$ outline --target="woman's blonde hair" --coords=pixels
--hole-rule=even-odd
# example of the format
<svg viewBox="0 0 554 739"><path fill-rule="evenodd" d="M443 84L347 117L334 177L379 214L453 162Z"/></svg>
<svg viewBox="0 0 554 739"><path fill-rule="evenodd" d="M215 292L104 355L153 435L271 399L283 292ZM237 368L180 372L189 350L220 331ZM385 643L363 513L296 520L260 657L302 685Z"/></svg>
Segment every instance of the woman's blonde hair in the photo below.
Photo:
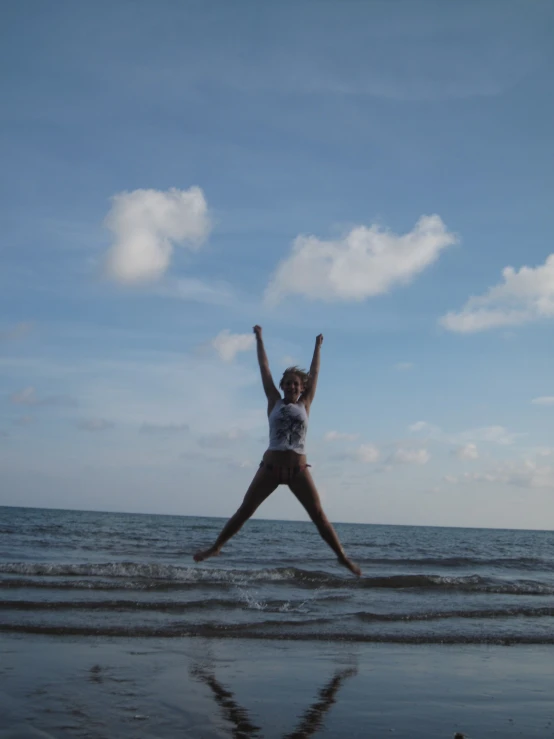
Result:
<svg viewBox="0 0 554 739"><path fill-rule="evenodd" d="M301 380L304 390L307 386L310 378L310 376L306 371L302 369L297 366L291 366L286 368L283 374L279 384L279 388L283 389L284 381L286 376L293 374L297 375Z"/></svg>

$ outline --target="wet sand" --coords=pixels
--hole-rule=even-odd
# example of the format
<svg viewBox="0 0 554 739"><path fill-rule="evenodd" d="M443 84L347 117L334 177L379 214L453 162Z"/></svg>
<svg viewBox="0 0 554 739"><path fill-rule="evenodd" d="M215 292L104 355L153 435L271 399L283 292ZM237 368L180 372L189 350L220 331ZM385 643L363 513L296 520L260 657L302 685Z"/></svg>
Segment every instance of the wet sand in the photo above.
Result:
<svg viewBox="0 0 554 739"><path fill-rule="evenodd" d="M496 737L554 737L554 649L542 646L462 646L359 644L212 639L138 639L82 638L0 635L0 738L13 739L48 737L86 737L93 739L212 737L404 737L411 739L453 737L457 731L473 739Z"/></svg>

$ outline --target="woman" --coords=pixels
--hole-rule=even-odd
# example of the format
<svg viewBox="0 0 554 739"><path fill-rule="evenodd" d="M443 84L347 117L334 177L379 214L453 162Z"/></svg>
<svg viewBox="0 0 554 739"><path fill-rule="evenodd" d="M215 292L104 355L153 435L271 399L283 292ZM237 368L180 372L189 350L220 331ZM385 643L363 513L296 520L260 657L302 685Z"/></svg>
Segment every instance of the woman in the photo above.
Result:
<svg viewBox="0 0 554 739"><path fill-rule="evenodd" d="M193 559L198 562L220 553L222 547L242 526L249 519L264 500L281 484L286 484L304 507L323 538L336 554L340 563L357 575L361 575L361 569L347 557L334 529L323 511L318 493L308 467L305 451L305 441L310 407L315 395L320 363L320 352L323 336L318 334L309 374L296 367L289 367L285 371L279 385L283 392L283 399L273 381L263 343L261 326L256 325L253 330L256 336L258 360L264 389L268 400L268 415L270 431L270 443L261 463L247 491L240 507L225 525L214 544L209 549L197 552Z"/></svg>

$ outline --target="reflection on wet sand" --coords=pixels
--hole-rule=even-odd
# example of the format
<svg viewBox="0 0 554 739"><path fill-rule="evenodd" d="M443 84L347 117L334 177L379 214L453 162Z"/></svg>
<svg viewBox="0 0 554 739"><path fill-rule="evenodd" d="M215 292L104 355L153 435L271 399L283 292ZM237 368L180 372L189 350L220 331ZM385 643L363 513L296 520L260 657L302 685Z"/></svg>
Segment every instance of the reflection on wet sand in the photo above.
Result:
<svg viewBox="0 0 554 739"><path fill-rule="evenodd" d="M246 737L259 737L261 729L251 721L247 710L238 705L232 692L224 688L211 671L195 666L191 670L191 676L206 684L212 691L216 702L222 710L224 718L231 722L233 725L232 735L238 739L242 739Z"/></svg>
<svg viewBox="0 0 554 739"><path fill-rule="evenodd" d="M224 718L233 724L232 735L235 739L246 739L263 736L261 728L255 725L250 718L248 711L237 703L232 692L222 686L212 671L195 665L191 670L191 676L205 684L212 690L216 702L221 709ZM330 708L336 701L336 696L343 681L357 673L357 668L339 669L334 675L319 691L316 701L304 712L295 730L283 735L283 739L306 739L312 736L323 727L323 719Z"/></svg>

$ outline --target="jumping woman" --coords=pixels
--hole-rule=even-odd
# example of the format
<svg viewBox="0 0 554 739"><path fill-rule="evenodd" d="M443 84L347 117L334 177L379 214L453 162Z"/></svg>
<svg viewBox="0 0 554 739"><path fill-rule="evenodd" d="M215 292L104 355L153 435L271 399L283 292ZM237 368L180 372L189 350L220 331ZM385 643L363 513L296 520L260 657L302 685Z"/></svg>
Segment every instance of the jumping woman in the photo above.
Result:
<svg viewBox="0 0 554 739"><path fill-rule="evenodd" d="M270 370L262 338L262 328L256 324L253 330L256 336L257 354L264 390L268 400L269 446L239 508L225 525L214 544L209 549L197 552L193 559L198 562L220 553L223 546L243 525L280 484L286 484L304 507L324 540L336 554L340 563L357 575L361 575L361 569L347 557L334 529L324 513L316 487L309 471L305 451L305 442L310 408L315 395L320 365L320 351L323 338L321 334L317 336L312 362L308 374L297 367L290 367L285 370L279 385L283 392L283 398L275 386Z"/></svg>

